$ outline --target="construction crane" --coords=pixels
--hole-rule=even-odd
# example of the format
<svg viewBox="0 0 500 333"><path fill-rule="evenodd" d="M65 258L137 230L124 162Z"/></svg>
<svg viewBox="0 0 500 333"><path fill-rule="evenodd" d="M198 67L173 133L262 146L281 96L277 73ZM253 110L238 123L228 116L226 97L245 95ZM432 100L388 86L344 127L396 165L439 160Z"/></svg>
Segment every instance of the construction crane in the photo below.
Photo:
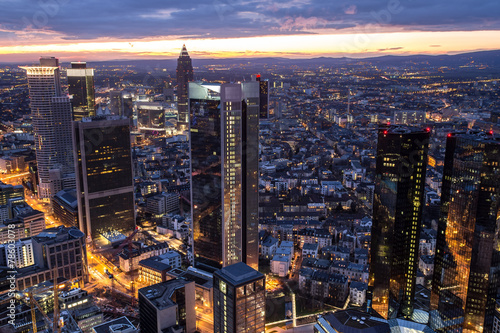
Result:
<svg viewBox="0 0 500 333"><path fill-rule="evenodd" d="M57 270L58 269L54 268L53 273L53 285L54 311L54 316L53 321L49 318L43 309L35 298L34 290L30 290L27 295L24 295L25 299L27 296L31 311L32 323L32 327L33 333L37 333L38 331L35 307L37 308L44 318L49 328L52 328L52 332L56 333L60 333L62 325L60 325L59 320L60 313L59 310L59 302L58 295L59 285L57 282ZM37 292L41 293L46 291L51 288L45 288Z"/></svg>
<svg viewBox="0 0 500 333"><path fill-rule="evenodd" d="M124 241L123 241L113 253L112 257L114 257L118 255L123 249L127 244L130 252L132 249L132 240L135 235L140 231L140 229L137 225L135 229Z"/></svg>

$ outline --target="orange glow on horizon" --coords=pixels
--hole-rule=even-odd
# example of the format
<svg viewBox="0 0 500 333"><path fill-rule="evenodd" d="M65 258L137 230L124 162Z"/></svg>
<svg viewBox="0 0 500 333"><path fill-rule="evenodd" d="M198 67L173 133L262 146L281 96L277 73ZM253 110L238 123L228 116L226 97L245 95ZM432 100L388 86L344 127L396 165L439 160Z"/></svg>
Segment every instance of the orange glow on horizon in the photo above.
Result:
<svg viewBox="0 0 500 333"><path fill-rule="evenodd" d="M451 54L471 51L500 49L500 31L464 31L430 32L414 31L412 32L397 32L366 34L362 33L336 34L285 35L219 39L146 39L130 41L103 39L83 41L65 41L59 38L48 41L44 44L26 41L10 44L5 41L0 41L0 61L36 61L40 55L58 56L62 61L78 58L84 58L88 61L96 60L177 58L184 42L192 58L231 58L264 57L307 58L322 56L329 57L356 57L377 56L389 54L398 55L423 54Z"/></svg>

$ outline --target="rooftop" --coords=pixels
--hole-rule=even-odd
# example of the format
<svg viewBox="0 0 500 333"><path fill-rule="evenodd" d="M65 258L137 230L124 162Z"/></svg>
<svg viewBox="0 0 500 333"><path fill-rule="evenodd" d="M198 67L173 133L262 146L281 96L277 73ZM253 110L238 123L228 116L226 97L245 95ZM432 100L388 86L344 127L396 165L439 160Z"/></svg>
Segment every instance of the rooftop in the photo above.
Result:
<svg viewBox="0 0 500 333"><path fill-rule="evenodd" d="M175 302L171 298L173 294L176 290L184 287L190 283L195 283L182 278L175 279L159 283L154 285L139 289L139 293L150 301L157 309L161 310L169 307L175 305Z"/></svg>
<svg viewBox="0 0 500 333"><path fill-rule="evenodd" d="M260 278L264 278L264 275L242 262L238 262L240 263L233 264L225 267L221 269L215 273L221 277L234 285L238 285L247 283Z"/></svg>
<svg viewBox="0 0 500 333"><path fill-rule="evenodd" d="M135 327L130 321L127 317L123 316L123 317L118 318L101 324L93 327L93 332L98 333L108 333L111 331L110 327L116 325L127 325L130 327Z"/></svg>
<svg viewBox="0 0 500 333"><path fill-rule="evenodd" d="M322 323L321 320L334 329L339 332L353 333L357 332L370 333L385 333L390 332L389 324L384 320L372 317L368 314L357 310L344 310L333 313L329 313L321 317L318 322Z"/></svg>

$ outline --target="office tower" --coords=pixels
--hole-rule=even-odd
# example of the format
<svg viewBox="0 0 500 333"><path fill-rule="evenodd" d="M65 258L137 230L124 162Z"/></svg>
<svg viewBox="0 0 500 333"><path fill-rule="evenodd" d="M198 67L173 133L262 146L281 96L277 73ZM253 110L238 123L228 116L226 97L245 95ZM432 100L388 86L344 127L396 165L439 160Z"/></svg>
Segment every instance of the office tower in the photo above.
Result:
<svg viewBox="0 0 500 333"><path fill-rule="evenodd" d="M98 240L101 236L105 236L110 232L118 231L126 234L135 228L135 209L130 134L130 119L126 119L115 116L88 118L74 123L75 165L77 176L78 219L81 230L94 241Z"/></svg>
<svg viewBox="0 0 500 333"><path fill-rule="evenodd" d="M255 81L259 82L259 116L261 119L265 119L269 118L269 81L267 80L261 80L261 76L262 75L258 74L256 75L252 75L252 80Z"/></svg>
<svg viewBox="0 0 500 333"><path fill-rule="evenodd" d="M94 77L94 70L86 67L86 62L71 62L71 68L67 68L68 88L68 92L72 97L71 101L73 109L73 120L78 121L85 117L95 116L96 107L95 102Z"/></svg>
<svg viewBox="0 0 500 333"><path fill-rule="evenodd" d="M500 139L494 135L471 131L466 133L453 133L448 135L446 146L442 186L441 205L441 214L438 224L434 276L433 274L431 301L431 325L434 330L444 332L492 332L496 300L500 286L499 274L500 268L499 234L500 228L498 223L500 215Z"/></svg>
<svg viewBox="0 0 500 333"><path fill-rule="evenodd" d="M139 131L149 133L158 134L159 131L161 135L166 131L165 122L165 109L162 103L158 102L136 102L137 110L137 126Z"/></svg>
<svg viewBox="0 0 500 333"><path fill-rule="evenodd" d="M195 296L195 282L186 280L182 278L178 278L143 288L138 290L139 305L140 325L141 331L150 333L173 332L179 332L194 333L196 329Z"/></svg>
<svg viewBox="0 0 500 333"><path fill-rule="evenodd" d="M193 69L191 59L188 53L185 44L183 47L177 62L176 77L177 75L177 89L178 103L177 101L179 118L178 127L180 129L187 129L189 122L188 95L188 82L193 80Z"/></svg>
<svg viewBox="0 0 500 333"><path fill-rule="evenodd" d="M128 118L133 118L134 97L133 93L127 91L123 91L119 90L120 91L110 91L109 96L110 99L109 110L111 114Z"/></svg>
<svg viewBox="0 0 500 333"><path fill-rule="evenodd" d="M259 86L257 82L246 82L239 84L214 84L189 82L191 172L191 194L193 225L194 251L196 265L208 269L219 268L242 261L254 268L258 268L258 138Z"/></svg>
<svg viewBox="0 0 500 333"><path fill-rule="evenodd" d="M395 126L379 129L377 149L375 191L374 196L371 253L371 261L369 277L369 287L368 306L386 319L402 316L410 318L413 312L413 303L418 265L418 250L421 225L422 208L424 204L424 197L429 131L412 128Z"/></svg>
<svg viewBox="0 0 500 333"><path fill-rule="evenodd" d="M59 227L46 229L42 232L32 238L32 246L34 261L34 265L19 270L16 279L17 290L21 290L42 282L52 279L54 271L59 278L64 278L76 282L81 286L88 280L85 240L85 236L80 230L75 227L67 228L59 225Z"/></svg>
<svg viewBox="0 0 500 333"><path fill-rule="evenodd" d="M265 276L244 263L240 262L225 267L215 272L213 276L214 296L213 295L214 333L221 333L254 332L259 333L265 331Z"/></svg>
<svg viewBox="0 0 500 333"><path fill-rule="evenodd" d="M25 199L24 198L24 187L21 185L15 185L6 184L0 181L0 206L7 205L10 199L19 198Z"/></svg>
<svg viewBox="0 0 500 333"><path fill-rule="evenodd" d="M35 146L39 180L38 194L41 199L50 198L61 189L74 187L74 176L73 155L71 139L71 124L72 120L70 100L68 96L63 96L61 91L58 58L40 58L40 66L21 67L27 71L27 75L35 139Z"/></svg>

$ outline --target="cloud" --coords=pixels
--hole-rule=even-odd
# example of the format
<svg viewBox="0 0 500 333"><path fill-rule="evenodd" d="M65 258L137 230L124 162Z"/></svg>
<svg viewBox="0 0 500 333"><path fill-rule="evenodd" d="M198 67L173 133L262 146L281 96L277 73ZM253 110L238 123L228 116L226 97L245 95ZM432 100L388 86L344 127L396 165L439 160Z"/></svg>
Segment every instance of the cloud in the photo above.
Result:
<svg viewBox="0 0 500 333"><path fill-rule="evenodd" d="M388 48L378 49L379 52L390 51L392 51L404 49L404 47L391 47L393 48Z"/></svg>
<svg viewBox="0 0 500 333"><path fill-rule="evenodd" d="M60 40L81 40L101 38L123 39L164 38L226 38L298 33L319 33L325 29L341 32L346 29L361 29L368 25L376 25L385 29L434 31L491 30L500 29L500 2L496 0L485 0L478 2L471 0L334 0L201 0L180 1L168 0L98 0L79 1L59 0L0 0L0 38L10 35L19 40L41 34Z"/></svg>

